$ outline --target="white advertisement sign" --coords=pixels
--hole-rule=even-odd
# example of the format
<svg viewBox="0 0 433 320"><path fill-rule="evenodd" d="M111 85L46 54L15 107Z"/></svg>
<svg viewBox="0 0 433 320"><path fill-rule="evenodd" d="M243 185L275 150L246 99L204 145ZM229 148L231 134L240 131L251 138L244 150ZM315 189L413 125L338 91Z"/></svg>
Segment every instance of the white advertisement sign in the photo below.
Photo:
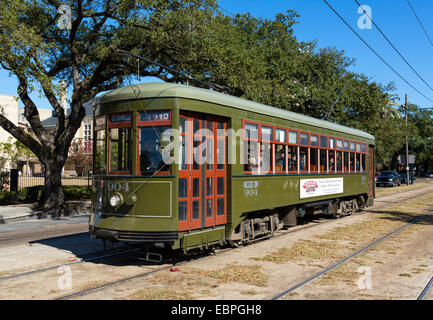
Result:
<svg viewBox="0 0 433 320"><path fill-rule="evenodd" d="M322 179L300 179L300 199L321 196L334 194L343 193L343 178L326 178Z"/></svg>

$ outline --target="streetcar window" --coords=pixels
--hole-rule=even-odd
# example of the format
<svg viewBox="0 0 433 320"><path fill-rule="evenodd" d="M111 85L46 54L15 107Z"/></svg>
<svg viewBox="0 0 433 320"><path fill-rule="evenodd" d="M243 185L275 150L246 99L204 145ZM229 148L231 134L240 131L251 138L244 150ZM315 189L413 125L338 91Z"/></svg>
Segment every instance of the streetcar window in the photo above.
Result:
<svg viewBox="0 0 433 320"><path fill-rule="evenodd" d="M311 148L310 151L310 171L317 171L318 167L318 149L315 149Z"/></svg>
<svg viewBox="0 0 433 320"><path fill-rule="evenodd" d="M207 218L211 218L212 216L212 212L213 210L212 205L213 203L212 199L207 199L206 202L206 216Z"/></svg>
<svg viewBox="0 0 433 320"><path fill-rule="evenodd" d="M329 172L334 172L335 170L336 162L335 155L335 151L329 151ZM340 164L340 171L341 169L341 162ZM341 152L340 154L340 160L341 158ZM337 154L337 158L338 160L338 156ZM338 164L337 165L338 167Z"/></svg>
<svg viewBox="0 0 433 320"><path fill-rule="evenodd" d="M187 219L187 202L185 201L180 201L179 204L179 211L178 213L179 217L179 221L186 221Z"/></svg>
<svg viewBox="0 0 433 320"><path fill-rule="evenodd" d="M349 150L349 142L345 140L344 141L344 150Z"/></svg>
<svg viewBox="0 0 433 320"><path fill-rule="evenodd" d="M212 177L208 177L207 179L206 177L206 196L212 196L213 191L212 193L213 188L212 183L213 179Z"/></svg>
<svg viewBox="0 0 433 320"><path fill-rule="evenodd" d="M328 138L324 136L320 136L320 147L327 148L328 146Z"/></svg>
<svg viewBox="0 0 433 320"><path fill-rule="evenodd" d="M187 170L188 158L187 159L188 151L188 145L186 142L187 137L185 136L180 136L179 139L179 151L180 155L179 159L180 161L179 165L181 170Z"/></svg>
<svg viewBox="0 0 433 320"><path fill-rule="evenodd" d="M311 146L318 146L318 136L314 135L311 135Z"/></svg>
<svg viewBox="0 0 433 320"><path fill-rule="evenodd" d="M245 138L249 139L253 139L257 140L258 138L258 125L255 124L245 123Z"/></svg>
<svg viewBox="0 0 433 320"><path fill-rule="evenodd" d="M170 165L164 162L163 157L163 151L161 146L162 142L168 140L163 138L163 133L171 127L165 126L154 126L150 127L140 127L140 138L139 169L142 173L151 174L158 172L165 172L170 170ZM182 164L186 164L186 153L184 154L185 149L184 144L184 137L180 138L181 147L181 158Z"/></svg>
<svg viewBox="0 0 433 320"><path fill-rule="evenodd" d="M213 146L213 141L212 137L207 137L206 140L206 162L207 170L212 170L213 160L213 155L214 151Z"/></svg>
<svg viewBox="0 0 433 320"><path fill-rule="evenodd" d="M285 138L286 131L282 129L276 129L276 141L279 142L285 143L286 141L286 136Z"/></svg>
<svg viewBox="0 0 433 320"><path fill-rule="evenodd" d="M361 145L362 149L361 147L362 152L366 152L366 145L364 144Z"/></svg>
<svg viewBox="0 0 433 320"><path fill-rule="evenodd" d="M360 161L361 161L360 156L360 154L356 154L355 157L355 168L357 172L358 172L362 171L362 167Z"/></svg>
<svg viewBox="0 0 433 320"><path fill-rule="evenodd" d="M192 196L193 197L195 198L200 197L200 179L198 178L194 178L192 182L193 189Z"/></svg>
<svg viewBox="0 0 433 320"><path fill-rule="evenodd" d="M350 153L350 171L352 172L356 171L354 170L355 168L355 156L354 158L355 154L354 153Z"/></svg>
<svg viewBox="0 0 433 320"><path fill-rule="evenodd" d="M308 171L308 148L302 147L300 149L300 170L303 171Z"/></svg>
<svg viewBox="0 0 433 320"><path fill-rule="evenodd" d="M303 145L309 145L309 143L308 134L306 133L300 133L300 144Z"/></svg>
<svg viewBox="0 0 433 320"><path fill-rule="evenodd" d="M327 150L323 149L320 149L320 172L327 172ZM331 150L330 153L333 153ZM331 166L331 161L330 164ZM333 163L332 164L333 166Z"/></svg>
<svg viewBox="0 0 433 320"><path fill-rule="evenodd" d="M198 220L200 217L199 205L199 201L194 200L193 202L192 215L192 219L194 220Z"/></svg>
<svg viewBox="0 0 433 320"><path fill-rule="evenodd" d="M218 198L217 201L217 216L223 216L224 214L224 205L225 199L223 198Z"/></svg>
<svg viewBox="0 0 433 320"><path fill-rule="evenodd" d="M361 170L362 172L366 171L366 156L367 155L363 154L361 156Z"/></svg>
<svg viewBox="0 0 433 320"><path fill-rule="evenodd" d="M361 146L358 142L356 145L356 152L361 152Z"/></svg>
<svg viewBox="0 0 433 320"><path fill-rule="evenodd" d="M260 172L262 173L266 173L272 171L272 165L273 161L272 154L272 149L271 144L267 143L262 143L261 146L260 166Z"/></svg>
<svg viewBox="0 0 433 320"><path fill-rule="evenodd" d="M289 146L288 149L288 171L297 171L297 147Z"/></svg>
<svg viewBox="0 0 433 320"><path fill-rule="evenodd" d="M276 144L275 147L275 171L276 173L280 173L285 172L285 146L283 145Z"/></svg>
<svg viewBox="0 0 433 320"><path fill-rule="evenodd" d="M355 143L354 142L350 142L350 149L351 151L355 151Z"/></svg>
<svg viewBox="0 0 433 320"><path fill-rule="evenodd" d="M336 146L337 144L337 149L343 149L343 141L341 140L337 140Z"/></svg>
<svg viewBox="0 0 433 320"><path fill-rule="evenodd" d="M243 141L244 145L244 171L253 172L257 172L258 168L258 143L250 140L245 140L247 141Z"/></svg>
<svg viewBox="0 0 433 320"><path fill-rule="evenodd" d="M335 147L335 140L334 138L330 138L329 141L329 148L334 149Z"/></svg>
<svg viewBox="0 0 433 320"><path fill-rule="evenodd" d="M292 144L296 144L298 143L297 132L291 131L289 131L289 143Z"/></svg>
<svg viewBox="0 0 433 320"><path fill-rule="evenodd" d="M187 118L181 117L179 119L179 129L180 133L186 133L188 129L187 124Z"/></svg>
<svg viewBox="0 0 433 320"><path fill-rule="evenodd" d="M273 129L272 127L268 127L262 126L261 129L261 140L264 141L269 141L273 140Z"/></svg>
<svg viewBox="0 0 433 320"><path fill-rule="evenodd" d="M193 133L194 135L199 134L199 131L201 127L200 126L200 120L196 119L193 119Z"/></svg>
<svg viewBox="0 0 433 320"><path fill-rule="evenodd" d="M344 153L344 172L348 172L349 166L349 153L345 152Z"/></svg>
<svg viewBox="0 0 433 320"><path fill-rule="evenodd" d="M217 168L218 170L222 170L224 169L225 161L225 139L222 139L218 138L217 141Z"/></svg>
<svg viewBox="0 0 433 320"><path fill-rule="evenodd" d="M217 177L217 195L224 195L224 186L225 188L224 181L224 177Z"/></svg>
<svg viewBox="0 0 433 320"><path fill-rule="evenodd" d="M336 166L337 171L342 171L342 153L341 151L337 151L336 154Z"/></svg>
<svg viewBox="0 0 433 320"><path fill-rule="evenodd" d="M193 170L198 170L200 169L200 165L199 161L201 160L200 149L201 141L194 140L193 143Z"/></svg>
<svg viewBox="0 0 433 320"><path fill-rule="evenodd" d="M225 134L225 123L221 122L217 122L217 136L224 136Z"/></svg>
<svg viewBox="0 0 433 320"><path fill-rule="evenodd" d="M95 146L95 158L94 169L95 173L106 173L106 153L105 148L106 144L105 135L105 130L99 130L95 132L96 141Z"/></svg>
<svg viewBox="0 0 433 320"><path fill-rule="evenodd" d="M120 171L122 172L131 171L132 167L132 145L131 128L110 128L110 171Z"/></svg>
<svg viewBox="0 0 433 320"><path fill-rule="evenodd" d="M188 182L189 181L185 178L181 178L180 180L179 178L179 198L187 198Z"/></svg>

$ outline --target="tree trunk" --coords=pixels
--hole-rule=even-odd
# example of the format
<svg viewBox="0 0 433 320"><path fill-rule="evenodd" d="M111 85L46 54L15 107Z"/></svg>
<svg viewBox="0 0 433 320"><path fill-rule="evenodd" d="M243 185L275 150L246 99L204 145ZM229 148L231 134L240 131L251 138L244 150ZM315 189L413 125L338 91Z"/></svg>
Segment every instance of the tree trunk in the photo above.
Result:
<svg viewBox="0 0 433 320"><path fill-rule="evenodd" d="M58 216L67 212L67 207L65 203L65 199L61 180L62 176L62 170L64 163L54 160L50 160L44 165L45 169L45 181L44 196L41 205L45 212L52 215Z"/></svg>

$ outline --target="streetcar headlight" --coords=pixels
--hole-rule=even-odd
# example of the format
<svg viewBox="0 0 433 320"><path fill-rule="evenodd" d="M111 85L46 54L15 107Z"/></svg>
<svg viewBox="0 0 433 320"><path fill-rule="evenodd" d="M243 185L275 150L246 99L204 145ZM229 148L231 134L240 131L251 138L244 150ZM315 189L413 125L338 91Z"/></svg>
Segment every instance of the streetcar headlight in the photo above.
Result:
<svg viewBox="0 0 433 320"><path fill-rule="evenodd" d="M122 203L122 196L119 194L117 193L112 196L111 195L110 201L110 205L114 208L118 208Z"/></svg>
<svg viewBox="0 0 433 320"><path fill-rule="evenodd" d="M389 179L387 180L392 182L393 180L394 179Z"/></svg>

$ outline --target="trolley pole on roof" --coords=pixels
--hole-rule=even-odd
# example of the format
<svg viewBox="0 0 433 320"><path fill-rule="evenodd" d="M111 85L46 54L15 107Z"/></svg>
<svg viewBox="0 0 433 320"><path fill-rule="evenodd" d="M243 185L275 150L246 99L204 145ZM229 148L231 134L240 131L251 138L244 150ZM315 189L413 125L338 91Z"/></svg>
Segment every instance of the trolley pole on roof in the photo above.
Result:
<svg viewBox="0 0 433 320"><path fill-rule="evenodd" d="M406 177L408 187L410 183L409 166L409 161L408 144L408 125L407 127L408 121L408 109L407 98L407 94L405 94L405 113L406 131Z"/></svg>

